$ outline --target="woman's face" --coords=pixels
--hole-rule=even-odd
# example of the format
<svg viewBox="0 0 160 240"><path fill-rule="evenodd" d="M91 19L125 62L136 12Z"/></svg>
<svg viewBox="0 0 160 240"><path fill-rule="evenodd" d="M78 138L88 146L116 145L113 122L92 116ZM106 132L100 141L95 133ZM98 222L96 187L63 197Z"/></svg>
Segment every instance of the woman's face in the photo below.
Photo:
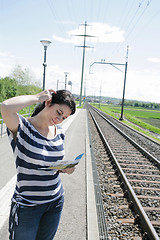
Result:
<svg viewBox="0 0 160 240"><path fill-rule="evenodd" d="M46 108L47 112L47 118L49 122L49 125L54 125L59 124L69 116L70 116L71 112L71 110L67 105L63 104L55 104L51 106L47 104Z"/></svg>

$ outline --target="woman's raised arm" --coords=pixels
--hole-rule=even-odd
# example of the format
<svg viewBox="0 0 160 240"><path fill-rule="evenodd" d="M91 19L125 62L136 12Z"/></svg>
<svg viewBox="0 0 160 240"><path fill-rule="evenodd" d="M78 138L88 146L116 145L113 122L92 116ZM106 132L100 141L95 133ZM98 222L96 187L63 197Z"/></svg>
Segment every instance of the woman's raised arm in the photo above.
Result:
<svg viewBox="0 0 160 240"><path fill-rule="evenodd" d="M15 134L17 133L17 131L19 123L19 118L17 113L22 109L33 104L37 104L36 103L45 101L51 99L51 92L52 94L53 90L47 90L45 91L44 91L35 95L26 95L18 96L5 100L1 105L1 113L4 121L7 127Z"/></svg>

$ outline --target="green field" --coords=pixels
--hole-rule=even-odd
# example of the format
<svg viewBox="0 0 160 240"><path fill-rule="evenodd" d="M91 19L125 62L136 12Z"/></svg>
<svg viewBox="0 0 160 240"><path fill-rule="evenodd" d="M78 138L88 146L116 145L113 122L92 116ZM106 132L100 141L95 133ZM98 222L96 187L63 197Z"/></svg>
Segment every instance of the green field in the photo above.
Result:
<svg viewBox="0 0 160 240"><path fill-rule="evenodd" d="M131 107L124 107L123 116L124 120L122 121L126 123L129 125L139 131L140 131L149 136L152 137L158 141L160 141L159 136L160 138L160 111L152 109L153 110L148 109ZM109 105L105 104L101 104L100 109L110 115L119 119L119 118L121 114L121 107L119 106ZM99 108L99 104L95 105L95 104L93 105Z"/></svg>
<svg viewBox="0 0 160 240"><path fill-rule="evenodd" d="M160 119L155 119L151 118L153 119L149 118L150 119L144 118L140 118L141 120L149 124L158 128L160 128Z"/></svg>

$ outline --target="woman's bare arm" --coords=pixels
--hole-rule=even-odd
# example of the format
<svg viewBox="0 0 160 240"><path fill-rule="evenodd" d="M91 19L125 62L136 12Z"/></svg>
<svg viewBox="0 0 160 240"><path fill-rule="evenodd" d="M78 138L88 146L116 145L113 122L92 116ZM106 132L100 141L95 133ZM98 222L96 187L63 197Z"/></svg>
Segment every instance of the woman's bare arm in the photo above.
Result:
<svg viewBox="0 0 160 240"><path fill-rule="evenodd" d="M4 101L1 106L1 111L2 117L5 123L10 130L14 133L16 133L18 128L19 122L18 111L19 111L25 107L29 106L30 105L34 104L38 102L38 98L34 95L27 95L23 96L20 96L14 97Z"/></svg>
<svg viewBox="0 0 160 240"><path fill-rule="evenodd" d="M53 92L53 90L47 90L49 91L44 91L35 95L29 95L17 96L4 101L1 106L1 112L3 119L6 124L6 125L15 135L17 132L17 131L19 123L19 118L17 113L22 109L33 104L37 104L36 103L45 101L51 99L51 92Z"/></svg>

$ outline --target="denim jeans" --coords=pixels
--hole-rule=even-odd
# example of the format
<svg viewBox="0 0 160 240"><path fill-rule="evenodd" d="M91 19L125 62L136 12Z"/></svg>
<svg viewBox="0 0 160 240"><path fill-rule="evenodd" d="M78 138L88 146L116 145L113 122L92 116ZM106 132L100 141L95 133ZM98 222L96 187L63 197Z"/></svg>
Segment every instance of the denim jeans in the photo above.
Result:
<svg viewBox="0 0 160 240"><path fill-rule="evenodd" d="M48 203L31 207L19 205L17 212L18 218L17 224L14 223L14 218L10 212L9 225L9 229L14 225L14 229L12 232L10 229L10 238L8 239L21 240L53 240L54 237L56 233L59 223L62 211L64 200L64 196L63 196L58 199L58 200ZM11 209L11 213L15 205L15 203L12 203Z"/></svg>

